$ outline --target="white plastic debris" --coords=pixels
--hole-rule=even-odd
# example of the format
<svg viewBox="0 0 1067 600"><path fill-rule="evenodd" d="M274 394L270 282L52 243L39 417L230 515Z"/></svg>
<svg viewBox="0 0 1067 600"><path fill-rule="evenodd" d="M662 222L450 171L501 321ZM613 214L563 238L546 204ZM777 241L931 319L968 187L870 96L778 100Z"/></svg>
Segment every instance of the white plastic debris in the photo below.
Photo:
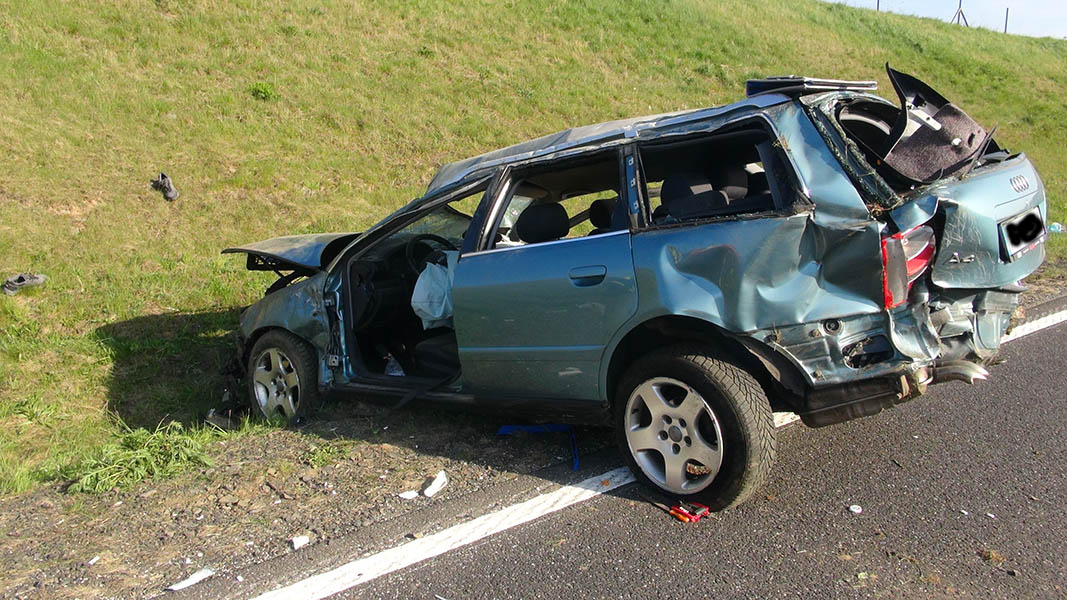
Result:
<svg viewBox="0 0 1067 600"><path fill-rule="evenodd" d="M195 572L187 578L166 588L169 591L177 591L189 587L214 575L214 570L205 567Z"/></svg>
<svg viewBox="0 0 1067 600"><path fill-rule="evenodd" d="M857 515L862 513L863 511L862 507L858 504L854 504L849 506L849 511L852 513Z"/></svg>
<svg viewBox="0 0 1067 600"><path fill-rule="evenodd" d="M99 561L100 557L101 556L95 556L86 563L90 566L91 566L95 564Z"/></svg>
<svg viewBox="0 0 1067 600"><path fill-rule="evenodd" d="M995 519L997 517L992 513L986 513L985 516L991 519Z"/></svg>
<svg viewBox="0 0 1067 600"><path fill-rule="evenodd" d="M241 575L237 575L236 577L236 581L239 582L239 583L244 581L243 577Z"/></svg>
<svg viewBox="0 0 1067 600"><path fill-rule="evenodd" d="M303 535L293 537L290 541L291 546L293 550L297 550L310 543L310 539L309 536Z"/></svg>
<svg viewBox="0 0 1067 600"><path fill-rule="evenodd" d="M411 491L406 491L398 494L399 497L406 500L411 500L416 498L419 496L419 492L414 490L409 490Z"/></svg>
<svg viewBox="0 0 1067 600"><path fill-rule="evenodd" d="M429 484L424 486L422 493L427 497L432 497L444 488L448 482L448 479L444 470L440 470Z"/></svg>
<svg viewBox="0 0 1067 600"><path fill-rule="evenodd" d="M969 516L970 513L967 511L963 509L960 509L961 514L962 514L965 516Z"/></svg>

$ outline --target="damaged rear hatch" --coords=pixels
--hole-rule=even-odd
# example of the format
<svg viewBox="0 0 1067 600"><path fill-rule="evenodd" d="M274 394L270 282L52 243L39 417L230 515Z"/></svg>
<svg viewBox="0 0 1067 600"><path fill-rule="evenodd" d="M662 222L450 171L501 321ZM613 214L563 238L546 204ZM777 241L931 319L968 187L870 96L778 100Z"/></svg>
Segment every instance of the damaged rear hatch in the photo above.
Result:
<svg viewBox="0 0 1067 600"><path fill-rule="evenodd" d="M887 308L905 300L921 305L941 343L939 361L987 359L994 354L1017 306L1021 280L1037 269L1044 259L1046 201L1043 183L1027 156L1001 148L994 139L995 126L987 130L954 104L920 80L885 66L899 99L900 106L866 93L828 94L807 99L812 117L864 195L873 216L886 223L882 252L895 241L903 241L898 250L904 285L892 290L892 261L884 258ZM915 252L909 251L908 238L921 238L924 244L913 244ZM926 251L926 240L936 245L934 253Z"/></svg>

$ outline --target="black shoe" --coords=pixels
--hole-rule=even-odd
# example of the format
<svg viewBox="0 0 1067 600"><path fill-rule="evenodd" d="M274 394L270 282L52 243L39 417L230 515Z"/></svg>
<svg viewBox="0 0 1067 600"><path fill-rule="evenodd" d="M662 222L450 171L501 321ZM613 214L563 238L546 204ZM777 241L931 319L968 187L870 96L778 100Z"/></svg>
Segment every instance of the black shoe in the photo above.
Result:
<svg viewBox="0 0 1067 600"><path fill-rule="evenodd" d="M173 201L179 197L179 192L173 185L172 181L165 173L161 172L158 177L150 182L151 188L162 192L164 198L168 201Z"/></svg>

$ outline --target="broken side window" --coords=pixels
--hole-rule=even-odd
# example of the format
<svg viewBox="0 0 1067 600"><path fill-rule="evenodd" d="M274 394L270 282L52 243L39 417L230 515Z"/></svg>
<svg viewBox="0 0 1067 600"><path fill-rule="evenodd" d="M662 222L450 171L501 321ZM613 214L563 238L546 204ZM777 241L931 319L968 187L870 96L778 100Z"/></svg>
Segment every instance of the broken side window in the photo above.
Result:
<svg viewBox="0 0 1067 600"><path fill-rule="evenodd" d="M735 125L708 136L646 144L640 148L643 179L653 226L700 219L754 214L777 211L792 204L793 175L772 135L760 124Z"/></svg>

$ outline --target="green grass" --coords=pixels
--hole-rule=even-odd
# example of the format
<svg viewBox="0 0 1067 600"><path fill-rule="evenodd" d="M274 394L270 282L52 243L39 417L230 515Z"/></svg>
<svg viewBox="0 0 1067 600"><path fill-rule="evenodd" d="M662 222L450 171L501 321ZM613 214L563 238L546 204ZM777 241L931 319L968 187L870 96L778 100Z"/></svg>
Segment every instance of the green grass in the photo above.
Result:
<svg viewBox="0 0 1067 600"><path fill-rule="evenodd" d="M167 418L189 423L217 400L238 307L257 300L270 277L244 272L242 259L217 255L226 246L292 233L363 229L420 193L439 164L578 124L734 101L748 77L792 73L879 80L887 91L884 61L929 81L987 126L998 123L1000 143L1029 153L1046 179L1054 221L1067 222L1067 157L1060 148L1067 135L1067 41L1026 38L807 0L771 4L739 0L600 2L523 1L452 3L443 1L358 3L178 0L74 2L23 1L0 6L0 273L43 272L50 278L46 285L0 302L0 492L26 490L55 469L84 459L124 435L123 426L152 428ZM169 204L147 186L159 170L171 175L182 196ZM1067 253L1067 236L1056 236L1048 245L1056 260Z"/></svg>

